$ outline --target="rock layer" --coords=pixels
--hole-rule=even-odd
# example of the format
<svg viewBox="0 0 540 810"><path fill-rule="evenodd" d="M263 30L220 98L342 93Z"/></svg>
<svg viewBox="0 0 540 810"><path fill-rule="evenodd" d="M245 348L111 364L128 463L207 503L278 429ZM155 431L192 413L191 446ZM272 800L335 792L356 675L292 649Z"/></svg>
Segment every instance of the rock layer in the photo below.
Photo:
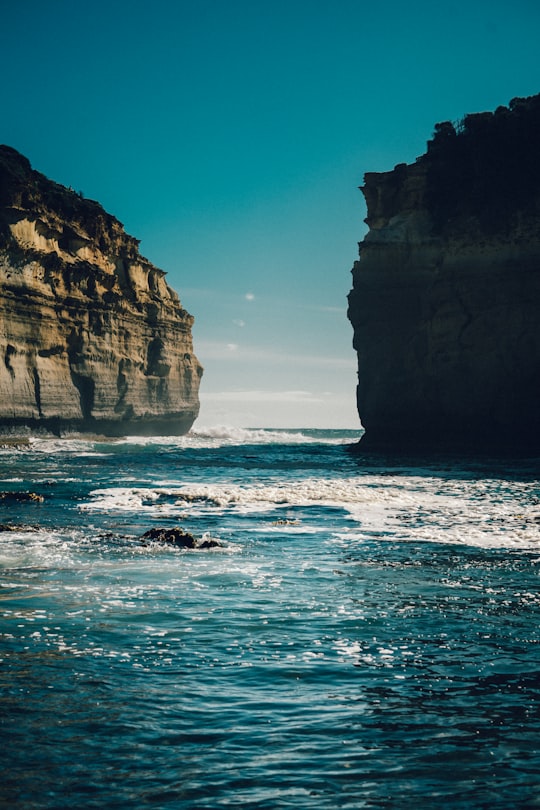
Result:
<svg viewBox="0 0 540 810"><path fill-rule="evenodd" d="M367 203L369 231L360 246L360 259L353 267L353 288L349 296L349 317L354 329L354 345L358 355L358 411L366 433L360 444L367 448L464 447L499 449L540 449L540 183L540 95L525 99L516 99L492 113L469 115L456 126L448 122L437 124L426 153L411 165L401 164L388 173L366 173L362 190Z"/></svg>
<svg viewBox="0 0 540 810"><path fill-rule="evenodd" d="M58 431L74 429L110 434L181 434L188 431L199 411L198 390L202 369L193 353L191 330L193 319L182 307L176 293L166 284L165 273L140 255L137 240L125 233L122 224L95 202L87 199L33 171L28 160L10 147L0 146L0 426L31 425Z"/></svg>

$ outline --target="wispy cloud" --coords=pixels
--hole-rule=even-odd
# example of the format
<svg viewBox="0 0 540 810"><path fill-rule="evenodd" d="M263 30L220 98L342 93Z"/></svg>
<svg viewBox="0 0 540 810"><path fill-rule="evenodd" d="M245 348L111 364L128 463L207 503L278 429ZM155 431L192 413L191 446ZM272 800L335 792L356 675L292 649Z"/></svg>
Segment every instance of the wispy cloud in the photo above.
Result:
<svg viewBox="0 0 540 810"><path fill-rule="evenodd" d="M270 403L319 403L323 402L322 397L311 392L301 390L281 391L247 390L240 391L226 391L210 393L206 392L200 392L201 399L211 400L217 402Z"/></svg>
<svg viewBox="0 0 540 810"><path fill-rule="evenodd" d="M234 391L201 392L201 424L216 425L231 425L239 427L258 427L262 426L287 428L292 426L313 427L331 427L354 428L358 427L358 416L355 409L354 398L345 394L292 389L271 391L258 389L246 389Z"/></svg>
<svg viewBox="0 0 540 810"><path fill-rule="evenodd" d="M305 305L305 306L299 305L301 306L299 307L309 310L321 312L334 313L341 315L346 315L347 309L346 305L342 307L330 306Z"/></svg>
<svg viewBox="0 0 540 810"><path fill-rule="evenodd" d="M281 351L255 346L247 346L235 343L222 343L214 341L197 341L195 347L196 354L201 361L219 359L233 359L237 361L277 364L284 367L292 365L299 366L342 368L356 370L357 362L352 351L350 357L323 356L316 354L291 354L285 350Z"/></svg>

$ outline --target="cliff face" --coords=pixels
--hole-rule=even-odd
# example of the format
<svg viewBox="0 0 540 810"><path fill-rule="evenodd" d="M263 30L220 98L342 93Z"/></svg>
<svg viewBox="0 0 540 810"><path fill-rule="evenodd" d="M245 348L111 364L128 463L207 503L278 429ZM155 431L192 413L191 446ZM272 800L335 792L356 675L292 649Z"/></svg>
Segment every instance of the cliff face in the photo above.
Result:
<svg viewBox="0 0 540 810"><path fill-rule="evenodd" d="M468 446L493 448L540 448L540 104L540 95L516 100L492 113L467 116L456 128L448 122L439 124L425 154L412 165L398 165L392 172L366 174L362 190L367 203L369 232L360 246L360 258L353 267L353 288L349 296L349 317L354 329L354 346L358 354L358 411L366 433L362 441L366 447Z"/></svg>
<svg viewBox="0 0 540 810"><path fill-rule="evenodd" d="M21 425L42 426L55 431L66 429L90 430L112 435L135 433L187 433L199 411L198 390L202 369L193 353L191 330L193 319L181 306L177 295L167 284L163 273L139 254L137 240L126 234L120 222L105 212L99 204L53 182L32 169L27 159L9 147L0 146L0 426Z"/></svg>

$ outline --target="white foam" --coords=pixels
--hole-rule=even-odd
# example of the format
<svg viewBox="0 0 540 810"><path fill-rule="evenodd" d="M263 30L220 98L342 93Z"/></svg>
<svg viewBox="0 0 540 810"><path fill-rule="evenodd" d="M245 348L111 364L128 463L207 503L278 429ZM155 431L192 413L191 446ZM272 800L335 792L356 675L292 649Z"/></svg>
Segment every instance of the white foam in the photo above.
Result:
<svg viewBox="0 0 540 810"><path fill-rule="evenodd" d="M155 511L153 504L159 499L160 494L159 490L140 488L116 487L105 489L101 489L93 490L90 494L92 501L88 503L79 505L79 508L84 511L125 512Z"/></svg>
<svg viewBox="0 0 540 810"><path fill-rule="evenodd" d="M81 457L88 456L104 456L108 454L98 451L95 447L96 442L95 438L90 439L78 438L44 438L33 437L29 439L28 447L23 449L23 451L50 455L61 454L74 454Z"/></svg>
<svg viewBox="0 0 540 810"><path fill-rule="evenodd" d="M190 438L196 441L206 440L217 441L232 445L249 444L272 444L276 443L291 444L307 443L321 441L299 431L293 431L262 429L250 429L238 428L221 425L222 426L204 427L194 429L188 434Z"/></svg>
<svg viewBox="0 0 540 810"><path fill-rule="evenodd" d="M228 483L201 484L195 483L147 488L115 487L92 491L91 500L78 507L85 511L143 513L158 516L206 515L220 513L259 514L296 507L307 509L297 526L291 525L290 530L296 532L320 525L322 531L331 531L331 515L326 516L323 525L320 514L310 512L310 507L343 509L358 526L363 540L371 534L403 541L437 542L476 545L484 547L540 548L540 509L529 494L530 487L522 482L504 482L472 479L446 480L427 476L371 474L340 478L310 478L295 482L291 480L241 485ZM343 536L343 528L336 517L336 535ZM279 530L288 530L284 523Z"/></svg>
<svg viewBox="0 0 540 810"><path fill-rule="evenodd" d="M57 567L68 568L75 564L74 554L83 537L82 533L76 530L59 531L44 529L27 529L0 532L0 568L11 569L49 567Z"/></svg>
<svg viewBox="0 0 540 810"><path fill-rule="evenodd" d="M138 446L181 448L210 448L224 446L285 444L347 444L357 440L363 431L288 430L263 428L259 429L241 428L223 425L197 426L184 436L142 436L110 437L80 434L69 434L59 437L48 434L27 436L24 445L6 448L5 453L20 452L49 454L73 454L79 456L107 456L106 447L120 444Z"/></svg>

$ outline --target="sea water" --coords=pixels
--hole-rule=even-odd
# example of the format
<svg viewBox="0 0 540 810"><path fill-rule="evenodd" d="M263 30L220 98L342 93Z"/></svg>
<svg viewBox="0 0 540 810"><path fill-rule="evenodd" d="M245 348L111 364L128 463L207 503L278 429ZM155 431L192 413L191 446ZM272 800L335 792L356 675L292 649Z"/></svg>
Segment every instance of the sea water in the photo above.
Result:
<svg viewBox="0 0 540 810"><path fill-rule="evenodd" d="M181 438L107 440L96 438L35 438L0 450L0 491L38 494L38 500L0 498L0 710L1 753L0 806L8 808L287 808L540 808L540 495L538 459L513 461L368 457L348 452L355 432L199 430ZM147 529L178 527L221 544L208 550L184 550L140 539Z"/></svg>

